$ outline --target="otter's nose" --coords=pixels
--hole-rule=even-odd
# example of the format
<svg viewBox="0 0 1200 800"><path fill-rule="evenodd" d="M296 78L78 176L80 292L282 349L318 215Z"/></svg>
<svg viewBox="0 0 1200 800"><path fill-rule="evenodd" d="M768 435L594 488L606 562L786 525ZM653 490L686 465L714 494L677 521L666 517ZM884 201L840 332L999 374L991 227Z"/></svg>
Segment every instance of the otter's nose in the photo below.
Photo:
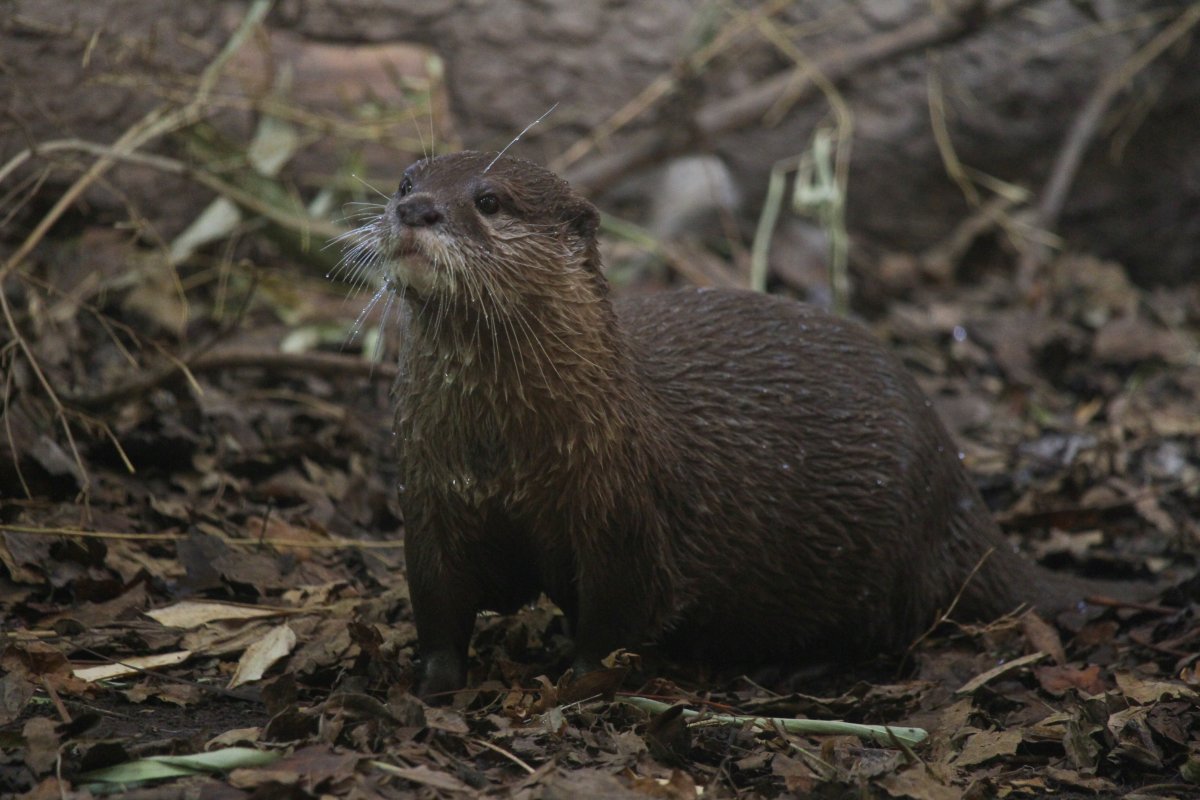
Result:
<svg viewBox="0 0 1200 800"><path fill-rule="evenodd" d="M443 220L443 214L435 206L428 196L418 195L413 195L401 201L397 206L397 214L401 222L408 226L418 227L431 226Z"/></svg>

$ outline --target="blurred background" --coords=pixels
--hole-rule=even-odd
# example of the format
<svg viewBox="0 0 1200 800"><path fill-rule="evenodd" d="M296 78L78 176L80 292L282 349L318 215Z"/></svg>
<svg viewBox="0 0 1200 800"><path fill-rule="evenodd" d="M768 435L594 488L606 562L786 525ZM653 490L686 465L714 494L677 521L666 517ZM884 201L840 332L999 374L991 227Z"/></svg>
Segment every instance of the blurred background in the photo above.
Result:
<svg viewBox="0 0 1200 800"><path fill-rule="evenodd" d="M398 529L390 478L389 389L396 325L380 323L380 303L360 319L374 288L341 284L333 236L368 219L409 163L430 153L504 147L541 116L510 151L556 169L604 210L603 249L614 291L647 291L688 283L777 291L865 318L903 357L933 396L997 509L1035 511L1045 475L1071 474L1071 503L1094 493L1129 504L1131 518L1194 537L1196 523L1146 511L1115 483L1182 482L1176 510L1195 504L1198 288L1195 256L1200 245L1200 4L1090 0L655 2L385 2L358 0L183 4L114 0L89 4L7 2L1 11L0 280L4 294L0 522L115 514L114 524L189 527L202 507L223 525L280 501L304 524L346 533ZM153 510L128 503L157 481L179 501Z"/></svg>

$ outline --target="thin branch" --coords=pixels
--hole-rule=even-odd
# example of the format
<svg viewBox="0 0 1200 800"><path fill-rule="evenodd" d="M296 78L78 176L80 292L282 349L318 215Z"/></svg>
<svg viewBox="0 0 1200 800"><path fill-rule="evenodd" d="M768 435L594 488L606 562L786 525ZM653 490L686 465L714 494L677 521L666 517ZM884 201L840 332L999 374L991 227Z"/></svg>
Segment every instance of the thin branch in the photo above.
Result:
<svg viewBox="0 0 1200 800"><path fill-rule="evenodd" d="M619 149L566 172L567 179L584 194L594 194L608 188L632 171L691 148L695 143L756 124L784 97L793 103L805 101L819 90L811 76L818 72L834 85L898 58L967 36L988 21L1008 14L1033 0L956 0L946 3L946 11L926 15L895 30L873 36L860 42L837 45L812 58L813 70L788 70L732 97L711 103L700 109L695 118L696 135L694 142L676 142L658 132L650 131L631 137Z"/></svg>
<svg viewBox="0 0 1200 800"><path fill-rule="evenodd" d="M101 156L101 158L144 166L192 180L225 197L250 212L266 218L283 227L324 238L333 238L345 232L340 226L304 215L289 213L260 199L251 193L222 179L208 171L196 168L174 158L151 154L119 151L115 145L109 146L78 139L65 139L44 143L38 147L38 154L62 151L77 151ZM21 161L23 157L33 151L26 151L11 160L0 171L0 183Z"/></svg>
<svg viewBox="0 0 1200 800"><path fill-rule="evenodd" d="M223 544L259 548L264 545L305 549L353 548L358 549L395 549L403 547L403 541L373 541L333 537L322 540L312 540L283 537L241 537L221 536ZM32 535L76 538L150 542L171 541L183 541L191 534L172 532L154 533L104 531L90 531L71 528L26 526L0 523L0 531Z"/></svg>
<svg viewBox="0 0 1200 800"><path fill-rule="evenodd" d="M686 78L698 74L714 58L727 50L757 20L774 16L791 4L792 0L769 0L757 7L738 12L708 43L691 54L669 71L657 77L632 99L551 163L550 167L553 171L562 172L591 152L603 146L607 140L673 93Z"/></svg>
<svg viewBox="0 0 1200 800"><path fill-rule="evenodd" d="M396 378L397 368L394 364L372 362L357 357L326 353L288 353L273 351L228 349L180 358L155 370L95 394L69 396L64 398L66 403L76 408L92 410L107 407L132 397L141 395L184 374L195 384L194 374L231 369L263 369L269 372L300 372L330 376L352 376L392 381Z"/></svg>
<svg viewBox="0 0 1200 800"><path fill-rule="evenodd" d="M17 344L54 407L56 416L60 422L71 450L74 461L79 471L79 476L82 486L82 493L86 496L89 486L89 476L72 433L66 410L42 369L38 361L18 327L13 317L6 293L0 291L0 309Z"/></svg>
<svg viewBox="0 0 1200 800"><path fill-rule="evenodd" d="M82 193L114 165L120 155L131 153L150 141L166 133L197 121L206 112L206 102L224 67L267 13L272 5L268 0L256 0L222 50L201 75L197 89L191 102L184 107L172 110L165 106L157 107L130 128L112 145L109 153L100 157L60 198L25 240L0 268L0 281L25 259L62 215L79 197Z"/></svg>
<svg viewBox="0 0 1200 800"><path fill-rule="evenodd" d="M1200 23L1200 2L1190 6L1146 44L1108 74L1099 82L1075 118L1060 148L1030 224L1036 229L1049 230L1056 228L1068 195L1084 156L1095 138L1107 111L1118 94L1127 87L1134 77ZM1035 244L1026 249L1018 270L1018 282L1025 291L1031 289L1037 272L1048 257L1049 248Z"/></svg>
<svg viewBox="0 0 1200 800"><path fill-rule="evenodd" d="M157 107L126 131L59 199L22 243L0 267L0 283L23 262L61 217L91 185L101 178L116 162L120 156L128 154L160 135L198 120L205 112L207 100L225 65L241 46L270 9L270 0L256 0L222 50L201 75L194 98L187 106L172 111L166 106ZM9 329L54 408L80 473L81 495L87 498L90 479L77 447L65 409L16 323L5 294L0 291L0 307ZM7 174L31 155L23 153L9 162L0 176Z"/></svg>

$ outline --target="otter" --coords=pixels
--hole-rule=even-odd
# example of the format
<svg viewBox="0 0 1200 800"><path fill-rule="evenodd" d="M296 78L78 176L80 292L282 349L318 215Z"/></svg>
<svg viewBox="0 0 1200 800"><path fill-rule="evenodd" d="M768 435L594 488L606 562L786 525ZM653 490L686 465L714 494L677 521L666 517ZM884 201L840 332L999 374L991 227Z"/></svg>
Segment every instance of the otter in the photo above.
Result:
<svg viewBox="0 0 1200 800"><path fill-rule="evenodd" d="M902 650L952 606L956 620L989 620L1028 604L1049 613L1079 603L1089 584L1049 572L1011 550L962 465L960 453L926 397L898 360L857 323L789 299L746 291L692 289L613 299L596 245L599 211L555 174L531 162L491 153L461 152L416 162L352 254L365 266L382 265L406 315L395 401L406 563L421 666L419 693L428 697L465 686L468 644L478 610L511 612L545 592L569 619L579 670L594 669L609 652L655 640L689 658L736 665L828 662Z"/></svg>

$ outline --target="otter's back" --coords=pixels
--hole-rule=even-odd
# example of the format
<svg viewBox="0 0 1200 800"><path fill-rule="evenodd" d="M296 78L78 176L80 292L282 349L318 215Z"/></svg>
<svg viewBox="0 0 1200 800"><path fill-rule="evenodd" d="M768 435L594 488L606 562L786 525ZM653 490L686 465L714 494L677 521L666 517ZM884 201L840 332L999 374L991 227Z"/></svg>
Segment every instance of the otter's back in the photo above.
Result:
<svg viewBox="0 0 1200 800"><path fill-rule="evenodd" d="M641 380L656 403L681 456L665 468L673 472L672 516L686 563L703 565L703 575L694 575L695 609L682 617L681 633L697 643L712 639L752 652L780 648L780 637L793 637L786 650L860 651L902 646L921 631L938 608L944 610L983 552L998 539L994 525L962 470L952 443L923 393L897 360L860 325L794 301L748 292L717 290L691 290L621 299L616 305ZM1001 590L971 614L1007 610L1008 594ZM749 625L744 608L755 608L759 615Z"/></svg>

